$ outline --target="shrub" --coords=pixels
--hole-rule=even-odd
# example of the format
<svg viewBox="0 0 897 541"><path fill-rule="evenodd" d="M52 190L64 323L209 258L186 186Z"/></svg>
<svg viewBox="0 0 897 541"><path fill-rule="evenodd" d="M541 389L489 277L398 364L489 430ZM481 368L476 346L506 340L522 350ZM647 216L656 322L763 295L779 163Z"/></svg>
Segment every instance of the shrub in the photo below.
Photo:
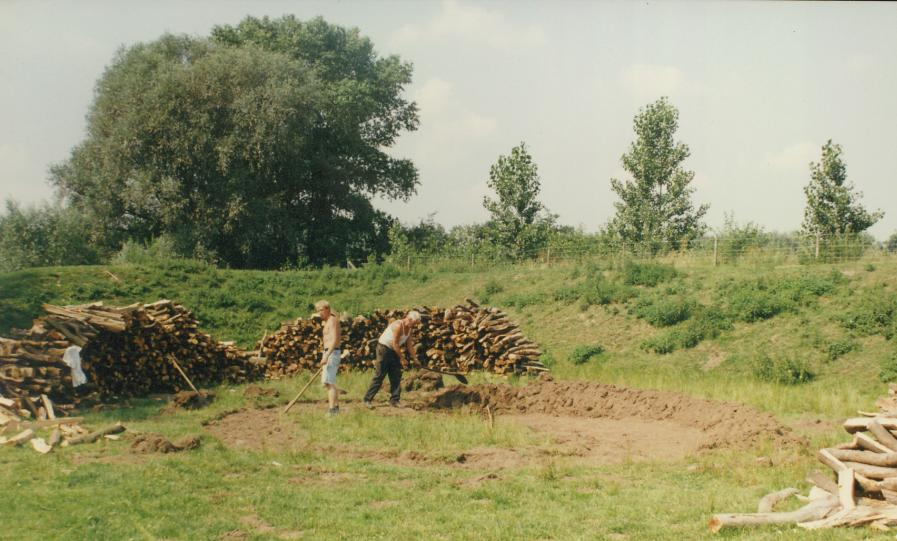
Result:
<svg viewBox="0 0 897 541"><path fill-rule="evenodd" d="M792 385L810 382L815 378L815 374L805 360L787 356L773 358L764 353L755 359L752 369L754 376L762 381L787 385Z"/></svg>
<svg viewBox="0 0 897 541"><path fill-rule="evenodd" d="M897 382L897 353L882 361L879 379L884 383Z"/></svg>
<svg viewBox="0 0 897 541"><path fill-rule="evenodd" d="M571 304L581 297L581 287L563 286L555 290L553 297L556 302L562 302L566 304Z"/></svg>
<svg viewBox="0 0 897 541"><path fill-rule="evenodd" d="M893 336L897 322L897 295L886 291L882 288L876 288L855 299L852 307L837 317L843 327L863 335L883 334L887 339Z"/></svg>
<svg viewBox="0 0 897 541"><path fill-rule="evenodd" d="M646 340L641 345L642 348L658 354L667 354L671 353L677 349L682 341L682 337L679 329L672 329L672 330L662 333Z"/></svg>
<svg viewBox="0 0 897 541"><path fill-rule="evenodd" d="M690 318L698 304L694 300L671 297L658 297L641 297L632 309L633 314L656 327L664 327L674 325Z"/></svg>
<svg viewBox="0 0 897 541"><path fill-rule="evenodd" d="M733 284L722 291L723 296L728 305L730 315L737 320L748 322L754 322L770 318L791 307L791 302L776 295L764 280L757 280Z"/></svg>
<svg viewBox="0 0 897 541"><path fill-rule="evenodd" d="M490 296L504 291L504 287L499 283L493 279L487 282L484 286L484 291L485 295Z"/></svg>
<svg viewBox="0 0 897 541"><path fill-rule="evenodd" d="M640 285L653 287L660 283L673 279L679 274L673 266L655 263L643 263L627 262L622 270L623 280L626 285Z"/></svg>
<svg viewBox="0 0 897 541"><path fill-rule="evenodd" d="M592 358L600 355L605 351L602 345L594 344L592 345L581 345L576 347L572 352L570 356L570 359L574 364L579 365L586 363Z"/></svg>
<svg viewBox="0 0 897 541"><path fill-rule="evenodd" d="M0 272L12 271L30 267L62 265L97 264L105 258L105 252L93 244L91 237L91 225L83 215L73 208L48 205L23 208L11 200L7 200L5 212L0 211Z"/></svg>
<svg viewBox="0 0 897 541"><path fill-rule="evenodd" d="M698 307L693 318L684 324L648 339L643 342L641 348L660 354L666 354L671 353L677 349L688 349L696 346L703 340L717 337L721 331L731 329L733 324L719 307Z"/></svg>
<svg viewBox="0 0 897 541"><path fill-rule="evenodd" d="M856 343L848 338L847 338L829 343L826 349L827 358L832 362L856 349L857 347Z"/></svg>

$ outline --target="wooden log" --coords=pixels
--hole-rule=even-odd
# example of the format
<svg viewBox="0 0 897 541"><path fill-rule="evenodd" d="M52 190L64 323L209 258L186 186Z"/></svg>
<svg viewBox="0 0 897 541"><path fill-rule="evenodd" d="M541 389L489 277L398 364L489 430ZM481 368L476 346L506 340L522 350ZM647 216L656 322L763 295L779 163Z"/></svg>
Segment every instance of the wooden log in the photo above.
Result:
<svg viewBox="0 0 897 541"><path fill-rule="evenodd" d="M125 431L125 426L119 422L113 425L82 436L72 438L66 441L68 445L74 445L84 443L91 443L109 434L117 434Z"/></svg>
<svg viewBox="0 0 897 541"><path fill-rule="evenodd" d="M32 438L34 434L33 430L29 429L25 429L5 442L5 445L16 446L20 445Z"/></svg>
<svg viewBox="0 0 897 541"><path fill-rule="evenodd" d="M856 507L856 503L854 497L855 479L853 470L849 468L838 472L839 501L843 510L851 510Z"/></svg>
<svg viewBox="0 0 897 541"><path fill-rule="evenodd" d="M882 424L879 420L873 418L867 425L868 431L873 434L880 444L892 451L897 451L897 440Z"/></svg>
<svg viewBox="0 0 897 541"><path fill-rule="evenodd" d="M828 449L832 456L843 462L848 461L877 466L890 467L897 467L897 452L881 453L868 451L833 449Z"/></svg>
<svg viewBox="0 0 897 541"><path fill-rule="evenodd" d="M796 510L788 512L734 514L717 514L712 517L708 524L710 531L717 534L722 528L740 527L753 527L774 524L795 524L818 520L824 517L839 505L839 499L835 496L831 496L812 501L806 505Z"/></svg>
<svg viewBox="0 0 897 541"><path fill-rule="evenodd" d="M887 453L895 451L883 445L876 440L864 433L855 433L855 440L860 448L879 453Z"/></svg>
<svg viewBox="0 0 897 541"><path fill-rule="evenodd" d="M804 529L811 530L815 530L835 527L847 524L876 514L875 510L869 507L853 507L849 508L843 508L831 516L816 520L800 522L798 526Z"/></svg>
<svg viewBox="0 0 897 541"><path fill-rule="evenodd" d="M897 429L897 418L881 417L875 418L860 417L848 419L842 425L847 432L852 434L856 432L869 430L869 425L873 420L889 430L893 430Z"/></svg>
<svg viewBox="0 0 897 541"><path fill-rule="evenodd" d="M846 469L846 465L831 454L830 450L826 449L822 449L817 452L817 458L824 464L828 466L837 473Z"/></svg>
<svg viewBox="0 0 897 541"><path fill-rule="evenodd" d="M779 502L798 493L797 488L787 488L779 491L768 494L761 499L758 504L757 513L770 513Z"/></svg>
<svg viewBox="0 0 897 541"><path fill-rule="evenodd" d="M843 462L844 466L851 469L864 476L873 479L884 479L893 477L897 477L897 468L876 466L855 462Z"/></svg>

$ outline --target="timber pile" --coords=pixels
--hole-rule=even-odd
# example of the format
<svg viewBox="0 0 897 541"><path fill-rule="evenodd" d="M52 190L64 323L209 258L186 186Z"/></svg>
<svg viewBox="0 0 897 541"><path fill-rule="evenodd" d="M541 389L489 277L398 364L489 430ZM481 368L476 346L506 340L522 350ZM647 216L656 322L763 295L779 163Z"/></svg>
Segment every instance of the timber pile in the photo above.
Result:
<svg viewBox="0 0 897 541"><path fill-rule="evenodd" d="M728 527L743 527L770 524L796 524L802 528L811 530L841 526L857 526L868 525L876 529L886 531L897 525L897 414L897 386L891 385L888 397L877 401L880 411L876 413L858 412L863 416L846 420L843 426L853 439L836 447L819 450L816 456L820 462L833 471L833 477L815 471L806 478L813 485L807 497L798 496L809 503L792 512L773 512L774 504L799 492L795 488L790 488L765 496L760 502L757 513L714 515L709 524L711 531L715 532Z"/></svg>
<svg viewBox="0 0 897 541"><path fill-rule="evenodd" d="M100 303L65 307L43 305L47 315L36 320L30 329L17 332L17 339L0 339L0 393L16 401L16 409L26 411L36 419L42 415L37 397L46 395L65 407L76 402L70 367L63 361L64 350L73 345L81 347L82 368L92 389L104 400L160 392L175 392L188 388L184 374L197 384L214 384L223 381L242 382L261 377L264 369L250 361L247 355L232 344L219 342L206 333L199 331L197 321L189 310L168 299L148 304L135 304L124 307L108 307Z"/></svg>
<svg viewBox="0 0 897 541"><path fill-rule="evenodd" d="M541 353L537 345L525 337L518 327L499 309L479 306L469 299L466 304L448 308L422 307L416 308L421 314L421 324L415 332L417 361L432 369L466 373L476 369L502 374L511 373L542 372L549 370L539 361ZM284 323L278 331L264 337L258 345L260 353L267 361L267 376L272 377L288 376L304 369L316 369L323 353L320 318L316 315ZM376 341L389 323L404 316L405 311L389 310L378 310L369 315L342 321L342 364L353 369L372 368L375 357Z"/></svg>

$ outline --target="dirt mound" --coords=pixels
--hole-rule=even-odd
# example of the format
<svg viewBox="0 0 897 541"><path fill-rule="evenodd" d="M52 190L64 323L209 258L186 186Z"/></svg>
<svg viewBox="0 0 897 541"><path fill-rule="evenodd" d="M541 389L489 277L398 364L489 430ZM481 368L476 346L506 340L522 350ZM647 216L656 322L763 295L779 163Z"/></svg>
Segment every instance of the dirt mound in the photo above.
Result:
<svg viewBox="0 0 897 541"><path fill-rule="evenodd" d="M438 409L458 408L470 405L478 407L490 406L493 412L508 414L545 414L569 417L611 419L616 420L663 421L700 431L699 450L724 447L749 446L767 438L783 444L801 442L789 429L779 423L772 415L741 404L705 400L667 391L634 389L583 381L579 382L535 382L525 386L492 385L456 386L444 389L428 397L427 407Z"/></svg>
<svg viewBox="0 0 897 541"><path fill-rule="evenodd" d="M200 409L210 404L215 397L214 393L203 391L196 392L192 391L179 391L174 397L170 405L171 408L192 409Z"/></svg>
<svg viewBox="0 0 897 541"><path fill-rule="evenodd" d="M258 385L250 385L244 389L243 396L247 398L260 398L267 397L276 398L280 396L279 390L272 388L265 388Z"/></svg>
<svg viewBox="0 0 897 541"><path fill-rule="evenodd" d="M442 376L439 374L431 372L422 371L414 373L404 378L402 382L403 388L406 392L417 391L432 392L444 388L444 382Z"/></svg>
<svg viewBox="0 0 897 541"><path fill-rule="evenodd" d="M137 436L131 446L132 452L140 454L163 453L171 453L198 448L200 442L199 438L192 436L187 436L175 443L173 443L160 434L154 433L148 433Z"/></svg>

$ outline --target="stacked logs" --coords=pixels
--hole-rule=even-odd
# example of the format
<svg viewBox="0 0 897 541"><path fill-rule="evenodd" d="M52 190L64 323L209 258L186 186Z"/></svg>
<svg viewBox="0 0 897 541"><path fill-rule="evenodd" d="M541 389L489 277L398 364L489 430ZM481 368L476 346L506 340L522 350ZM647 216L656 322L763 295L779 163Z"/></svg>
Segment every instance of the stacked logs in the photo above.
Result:
<svg viewBox="0 0 897 541"><path fill-rule="evenodd" d="M175 392L189 387L178 367L196 384L214 384L222 381L241 382L261 377L264 369L230 343L221 343L198 329L198 323L192 313L179 304L167 299L150 304L135 304L124 307L107 307L99 303L65 307L43 305L47 315L36 320L30 330L18 331L18 339L0 339L0 394L15 400L20 409L39 414L35 397L45 394L60 404L72 404L74 400L71 369L63 360L64 350L73 345L83 347L80 353L83 370L91 387L102 400L160 392Z"/></svg>
<svg viewBox="0 0 897 541"><path fill-rule="evenodd" d="M518 327L499 309L479 306L469 299L466 304L445 309L432 307L415 308L421 313L421 326L415 334L417 360L429 368L454 372L469 372L473 370L483 370L501 374L548 371L539 360L541 353L537 345L525 337ZM315 369L323 352L320 319L316 316L284 323L278 331L264 337L258 345L260 353L267 362L267 373L270 378L291 375L303 369ZM342 320L342 365L354 369L371 368L375 357L376 341L389 323L405 316L405 311L378 310L368 315Z"/></svg>
<svg viewBox="0 0 897 541"><path fill-rule="evenodd" d="M843 425L846 431L853 436L853 440L834 447L819 450L816 456L820 462L832 470L833 477L815 471L806 478L812 486L808 497L800 497L809 503L795 511L785 512L771 512L776 502L798 493L796 489L790 488L768 495L761 500L757 513L714 515L709 524L711 531L716 532L725 527L742 527L769 524L796 524L802 528L811 530L841 526L854 526L869 525L876 529L885 531L897 525L897 424L897 387L891 386L889 397L879 401L880 411L876 413L858 412L864 416L846 420Z"/></svg>

